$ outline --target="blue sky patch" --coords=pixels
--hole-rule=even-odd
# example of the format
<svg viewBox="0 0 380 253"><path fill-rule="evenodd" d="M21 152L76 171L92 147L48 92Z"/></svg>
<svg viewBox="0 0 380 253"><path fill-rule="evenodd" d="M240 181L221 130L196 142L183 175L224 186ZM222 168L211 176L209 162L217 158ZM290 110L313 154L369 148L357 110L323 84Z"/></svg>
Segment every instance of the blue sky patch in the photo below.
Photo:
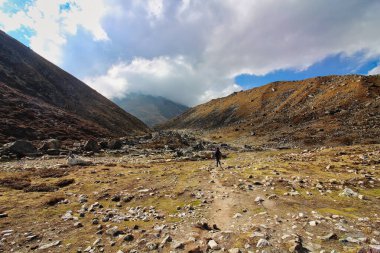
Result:
<svg viewBox="0 0 380 253"><path fill-rule="evenodd" d="M364 51L351 56L346 56L342 54L338 54L330 56L321 61L316 63L303 71L292 69L287 69L275 71L266 75L260 76L248 74L242 74L235 77L234 81L245 89L261 86L274 81L283 81L300 80L317 76L337 75L354 74L361 74L366 75L369 71L377 66L379 59L372 59L364 61Z"/></svg>
<svg viewBox="0 0 380 253"><path fill-rule="evenodd" d="M16 13L20 11L21 10L26 10L26 7L35 1L32 0L9 0L5 2L0 8L4 13Z"/></svg>
<svg viewBox="0 0 380 253"><path fill-rule="evenodd" d="M22 43L27 46L30 46L30 37L34 36L37 33L31 29L25 26L20 27L22 28L13 31L9 31L8 34Z"/></svg>
<svg viewBox="0 0 380 253"><path fill-rule="evenodd" d="M62 4L59 6L60 10L60 13L62 13L62 12L71 10L71 4L69 2L65 2L67 3Z"/></svg>

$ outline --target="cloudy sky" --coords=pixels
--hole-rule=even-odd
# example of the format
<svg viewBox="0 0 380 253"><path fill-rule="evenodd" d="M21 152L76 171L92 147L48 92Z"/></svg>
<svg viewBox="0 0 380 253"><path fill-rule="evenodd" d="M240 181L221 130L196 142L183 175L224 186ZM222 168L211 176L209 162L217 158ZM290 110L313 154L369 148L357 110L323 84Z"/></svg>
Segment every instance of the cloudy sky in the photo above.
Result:
<svg viewBox="0 0 380 253"><path fill-rule="evenodd" d="M6 32L49 60L58 65L109 98L120 97L129 92L140 92L146 94L159 95L190 106L204 102L212 98L228 95L234 91L259 86L272 81L301 79L321 75L357 73L362 74L380 74L380 0L195 0L0 0L0 29Z"/></svg>

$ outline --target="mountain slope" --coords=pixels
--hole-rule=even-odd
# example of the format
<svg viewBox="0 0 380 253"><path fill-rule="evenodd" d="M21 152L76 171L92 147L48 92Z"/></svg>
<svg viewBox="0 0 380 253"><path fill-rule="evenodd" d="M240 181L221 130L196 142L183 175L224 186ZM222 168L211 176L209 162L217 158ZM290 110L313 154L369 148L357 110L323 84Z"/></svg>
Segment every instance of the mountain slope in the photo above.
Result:
<svg viewBox="0 0 380 253"><path fill-rule="evenodd" d="M174 117L179 115L189 109L188 107L174 102L165 98L148 95L139 94L135 93L131 93L120 99L114 99L114 102L122 108L138 118L142 121L149 126L153 126L164 122Z"/></svg>
<svg viewBox="0 0 380 253"><path fill-rule="evenodd" d="M149 131L146 125L133 116L129 114L85 84L40 56L3 32L0 32L0 78L2 95L1 100L2 105L0 113L1 120L0 133L0 142L4 142L11 137L18 138L39 139L43 138L58 137L65 139L77 139L81 137L114 136L120 136ZM46 122L44 126L37 124L37 122Z"/></svg>
<svg viewBox="0 0 380 253"><path fill-rule="evenodd" d="M191 109L185 113L161 126L164 129L182 129L209 130L208 134L217 139L219 135L223 138L239 139L244 143L265 143L272 142L278 144L296 143L309 145L366 143L371 142L380 143L380 76L369 76L349 75L347 76L332 76L312 78L301 81L285 82L274 82L261 87L233 94L227 97L214 100Z"/></svg>

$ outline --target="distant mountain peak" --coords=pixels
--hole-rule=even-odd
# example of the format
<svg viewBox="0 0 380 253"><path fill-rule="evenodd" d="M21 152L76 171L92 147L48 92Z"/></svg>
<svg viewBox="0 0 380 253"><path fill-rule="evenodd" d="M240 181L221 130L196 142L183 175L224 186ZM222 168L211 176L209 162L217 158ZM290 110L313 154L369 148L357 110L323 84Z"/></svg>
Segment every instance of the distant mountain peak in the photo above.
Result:
<svg viewBox="0 0 380 253"><path fill-rule="evenodd" d="M161 96L156 96L139 93L128 93L125 97L121 98L117 98L113 100L119 106L141 120L146 124L151 127L158 124L161 124L172 118L177 116L189 109L187 106L174 102L168 99Z"/></svg>

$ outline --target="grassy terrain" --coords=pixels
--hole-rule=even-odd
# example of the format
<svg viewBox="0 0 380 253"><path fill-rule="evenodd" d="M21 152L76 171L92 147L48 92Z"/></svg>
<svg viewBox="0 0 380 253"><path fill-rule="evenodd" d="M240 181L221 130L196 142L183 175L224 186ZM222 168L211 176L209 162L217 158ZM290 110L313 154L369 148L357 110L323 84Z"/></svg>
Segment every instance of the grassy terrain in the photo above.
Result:
<svg viewBox="0 0 380 253"><path fill-rule="evenodd" d="M255 250L259 238L250 236L256 231L263 233L274 248L288 249L294 234L302 235L305 245L320 250L337 250L341 252L353 252L375 240L379 241L380 203L379 160L379 145L369 145L309 150L272 150L259 152L231 153L223 162L223 169L214 168L214 161L170 162L154 162L143 157L128 163L127 157L114 162L116 158L104 157L102 162L96 166L52 169L47 167L62 162L38 160L4 163L0 165L0 213L7 213L8 217L0 218L0 231L13 230L11 234L2 237L0 252L28 252L47 243L58 240L60 244L44 251L49 252L77 252L78 248L85 249L101 238L100 246L93 246L95 252L103 248L107 252L116 252L120 249L126 252L132 248L148 252L146 244L150 242L160 243L166 235L170 235L174 242L163 245L162 252L169 252L177 241L183 242L186 251L196 246L205 251L207 242L211 237L225 248L238 247L242 250ZM151 205L162 218L118 220L101 221L106 214L121 215L127 214L130 208L140 207L149 209ZM79 212L83 204L77 200L83 194L87 196L87 207L96 202L104 206L80 217ZM340 240L349 236L355 238L367 238L362 242L322 241L320 237L331 232L336 233ZM124 233L133 235L135 240L128 242L123 240L124 235L114 237L107 234L107 230L115 225ZM198 222L207 222L210 226L215 223L221 230L212 233L199 229L194 225ZM364 195L364 199L339 195L345 187ZM40 185L55 187L51 192L36 192L33 186ZM65 179L74 179L74 183L60 188L56 183ZM69 210L73 211L74 220L64 221L61 217ZM158 225L167 225L160 233L153 229ZM102 228L92 224L93 218L98 218ZM259 196L265 200L261 205L254 201ZM17 184L28 181L32 188ZM115 195L122 197L120 201L111 201ZM127 202L123 201L124 196L134 196ZM78 220L84 227L73 227ZM316 226L309 225L309 221L318 221ZM54 203L55 199L65 200L64 203ZM29 234L37 235L32 239L26 239ZM12 187L6 179L13 179ZM234 217L237 213L241 214L239 218ZM292 197L291 192L299 193Z"/></svg>

